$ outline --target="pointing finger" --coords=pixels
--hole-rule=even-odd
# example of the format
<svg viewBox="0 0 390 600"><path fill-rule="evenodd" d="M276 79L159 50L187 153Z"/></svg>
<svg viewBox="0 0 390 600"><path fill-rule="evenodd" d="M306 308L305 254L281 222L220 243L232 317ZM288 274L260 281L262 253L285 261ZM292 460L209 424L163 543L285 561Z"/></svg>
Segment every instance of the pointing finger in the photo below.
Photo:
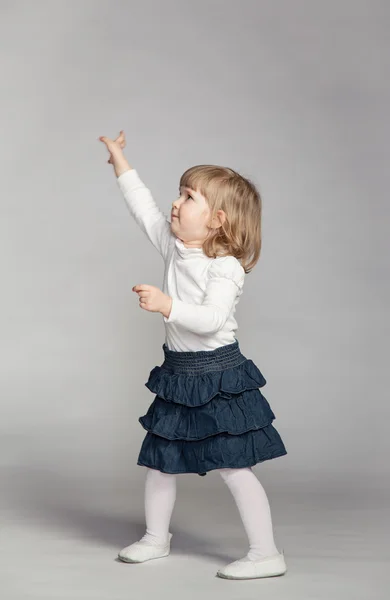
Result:
<svg viewBox="0 0 390 600"><path fill-rule="evenodd" d="M135 291L147 290L151 287L147 284L139 284L134 286L133 286L132 290Z"/></svg>

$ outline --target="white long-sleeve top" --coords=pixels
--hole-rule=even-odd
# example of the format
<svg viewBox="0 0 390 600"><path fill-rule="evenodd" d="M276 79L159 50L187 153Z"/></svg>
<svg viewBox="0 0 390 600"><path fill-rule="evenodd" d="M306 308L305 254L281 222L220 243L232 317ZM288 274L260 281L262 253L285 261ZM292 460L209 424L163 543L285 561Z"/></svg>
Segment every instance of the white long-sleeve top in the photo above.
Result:
<svg viewBox="0 0 390 600"><path fill-rule="evenodd" d="M136 169L131 168L117 178L117 182L132 216L163 258L165 267L164 272L162 291L172 298L172 305L169 317L163 317L166 335L165 340L168 349L178 351L212 350L235 341L235 332L238 327L234 315L239 298L242 294L245 275L244 269L236 257L230 256L211 258L205 255L202 248L187 248L181 240L172 232L170 222L165 214L159 209L150 191L140 178Z"/></svg>

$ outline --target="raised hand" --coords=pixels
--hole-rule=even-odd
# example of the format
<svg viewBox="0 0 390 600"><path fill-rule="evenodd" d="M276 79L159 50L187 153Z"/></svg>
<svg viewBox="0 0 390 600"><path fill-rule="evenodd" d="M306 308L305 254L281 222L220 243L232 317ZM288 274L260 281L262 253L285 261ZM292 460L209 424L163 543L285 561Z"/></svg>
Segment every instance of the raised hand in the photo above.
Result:
<svg viewBox="0 0 390 600"><path fill-rule="evenodd" d="M115 159L120 157L124 148L126 145L125 135L122 129L119 135L115 140L113 140L105 136L100 136L99 139L100 141L104 142L110 154L110 156L107 162L111 164L114 164Z"/></svg>
<svg viewBox="0 0 390 600"><path fill-rule="evenodd" d="M118 177L124 172L131 168L124 155L123 150L126 145L125 135L123 129L117 138L113 140L105 136L100 136L98 139L103 142L106 146L110 154L110 156L107 162L114 166L115 172Z"/></svg>

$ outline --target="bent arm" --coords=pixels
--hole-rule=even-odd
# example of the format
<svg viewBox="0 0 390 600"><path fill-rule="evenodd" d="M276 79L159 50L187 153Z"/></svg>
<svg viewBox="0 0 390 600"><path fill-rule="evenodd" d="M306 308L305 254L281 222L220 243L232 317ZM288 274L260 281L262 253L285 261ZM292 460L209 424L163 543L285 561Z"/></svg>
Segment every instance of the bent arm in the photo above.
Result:
<svg viewBox="0 0 390 600"><path fill-rule="evenodd" d="M201 334L210 334L219 331L224 325L229 316L240 288L233 280L224 277L222 278L214 278L210 280L207 286L205 298L202 304L192 304L184 302L176 298L172 298L172 305L169 317L164 317L165 323L176 323L184 327L190 331Z"/></svg>

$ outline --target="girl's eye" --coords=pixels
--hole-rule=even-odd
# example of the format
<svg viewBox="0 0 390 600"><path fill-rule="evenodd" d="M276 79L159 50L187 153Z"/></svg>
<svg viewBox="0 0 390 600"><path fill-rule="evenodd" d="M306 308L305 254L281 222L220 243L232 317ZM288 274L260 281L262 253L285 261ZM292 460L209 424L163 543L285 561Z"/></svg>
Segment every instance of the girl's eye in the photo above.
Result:
<svg viewBox="0 0 390 600"><path fill-rule="evenodd" d="M186 201L188 199L194 200L194 198L190 195L187 193L184 194L184 196L186 197ZM179 199L180 199L182 195L179 192Z"/></svg>

